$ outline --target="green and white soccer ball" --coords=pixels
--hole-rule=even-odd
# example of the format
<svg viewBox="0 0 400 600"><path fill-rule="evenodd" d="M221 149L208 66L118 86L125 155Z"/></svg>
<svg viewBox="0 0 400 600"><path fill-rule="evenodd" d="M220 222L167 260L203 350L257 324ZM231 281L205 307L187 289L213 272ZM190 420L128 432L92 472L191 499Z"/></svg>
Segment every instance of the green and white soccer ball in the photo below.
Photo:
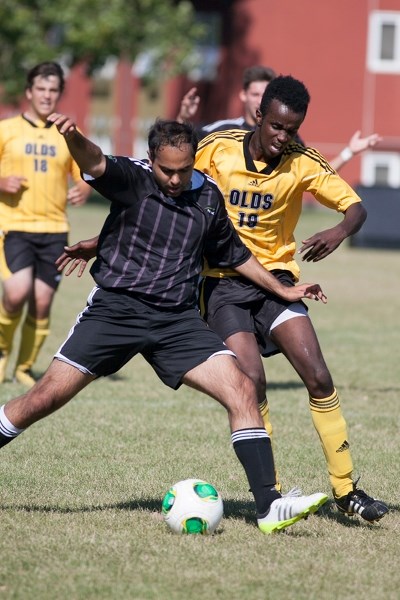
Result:
<svg viewBox="0 0 400 600"><path fill-rule="evenodd" d="M171 487L165 495L162 502L162 514L166 523L170 527L173 532L181 534L212 534L216 529L220 523L223 515L223 501L218 491L211 484L199 479L187 479L178 482Z"/></svg>

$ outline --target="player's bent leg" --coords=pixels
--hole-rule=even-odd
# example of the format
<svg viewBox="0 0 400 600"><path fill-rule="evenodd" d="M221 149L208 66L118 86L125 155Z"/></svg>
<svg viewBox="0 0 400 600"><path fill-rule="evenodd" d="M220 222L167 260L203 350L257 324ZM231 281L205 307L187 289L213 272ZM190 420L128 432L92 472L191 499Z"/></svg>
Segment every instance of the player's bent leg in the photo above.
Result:
<svg viewBox="0 0 400 600"><path fill-rule="evenodd" d="M13 345L13 340L15 332L21 318L21 311L12 314L7 312L0 301L0 383L5 382L8 361Z"/></svg>
<svg viewBox="0 0 400 600"><path fill-rule="evenodd" d="M286 356L301 377L309 392L309 405L314 426L319 436L326 460L333 493L337 507L340 511L349 515L357 514L368 521L377 521L388 512L388 508L384 502L375 499L359 489L352 479L353 467L346 421L343 416L338 395L323 357L315 331L309 318L299 317L283 323L272 332L274 341Z"/></svg>
<svg viewBox="0 0 400 600"><path fill-rule="evenodd" d="M14 334L20 321L23 307L32 286L32 268L26 268L8 277L3 282L3 297L0 306L0 384L6 379L6 371L9 357L12 350Z"/></svg>
<svg viewBox="0 0 400 600"><path fill-rule="evenodd" d="M29 297L28 312L22 328L20 346L15 368L14 379L27 387L31 387L35 384L35 379L32 372L32 368L46 339L50 333L49 324L49 318L51 306L55 295L55 289L46 283L38 279L35 279L33 291Z"/></svg>
<svg viewBox="0 0 400 600"><path fill-rule="evenodd" d="M42 319L37 319L27 314L22 328L20 344L14 375L14 380L28 387L32 387L35 383L35 379L32 372L32 368L44 343L50 332L48 318Z"/></svg>
<svg viewBox="0 0 400 600"><path fill-rule="evenodd" d="M271 338L295 369L304 383L310 395L317 397L320 396L327 396L333 392L333 384L332 379L322 354L318 339L311 321L308 316L297 316L281 323L271 331Z"/></svg>
<svg viewBox="0 0 400 600"><path fill-rule="evenodd" d="M2 281L3 289L3 296L2 301L4 308L7 312L12 314L22 310L30 295L33 288L33 271L32 267L26 267L10 275Z"/></svg>
<svg viewBox="0 0 400 600"><path fill-rule="evenodd" d="M252 380L256 387L258 402L261 403L265 399L266 391L266 382L264 369L260 354L259 348L254 334L249 332L238 332L228 337L224 341L228 348L234 352L237 358L238 365L243 372Z"/></svg>
<svg viewBox="0 0 400 600"><path fill-rule="evenodd" d="M331 376L324 361L317 337L311 321L308 317L297 317L284 322L273 330L272 334L274 340L303 380L309 392L309 405L314 426L319 436L327 464L331 485L335 495L341 496L349 492L353 487L352 475L353 467L349 446L346 422L342 414L339 399L333 384Z"/></svg>
<svg viewBox="0 0 400 600"><path fill-rule="evenodd" d="M275 487L275 473L271 442L262 422L258 406L254 384L236 365L234 358L227 356L215 356L185 374L183 379L184 383L217 399L228 410L232 433L231 437L234 450L246 473L249 484L255 500L258 526L263 533L270 533L286 528L315 511L328 499L325 494L315 494L311 496L282 497Z"/></svg>
<svg viewBox="0 0 400 600"><path fill-rule="evenodd" d="M8 443L32 424L54 412L64 405L93 380L96 376L83 373L76 368L58 359L54 359L45 374L28 392L10 401L2 407L0 414L0 447Z"/></svg>
<svg viewBox="0 0 400 600"><path fill-rule="evenodd" d="M183 383L212 397L221 403L227 410L232 431L243 428L252 427L263 427L262 419L258 410L255 387L250 378L237 367L236 360L232 356L220 354L213 357L187 372L182 379Z"/></svg>
<svg viewBox="0 0 400 600"><path fill-rule="evenodd" d="M243 372L251 378L256 387L259 408L263 421L264 425L273 445L273 431L270 417L269 406L266 395L266 384L265 373L258 345L254 334L249 332L239 332L230 336L224 340L229 349L233 351L237 358L239 366ZM276 489L280 492L282 487L278 475L277 469L275 474L276 480Z"/></svg>

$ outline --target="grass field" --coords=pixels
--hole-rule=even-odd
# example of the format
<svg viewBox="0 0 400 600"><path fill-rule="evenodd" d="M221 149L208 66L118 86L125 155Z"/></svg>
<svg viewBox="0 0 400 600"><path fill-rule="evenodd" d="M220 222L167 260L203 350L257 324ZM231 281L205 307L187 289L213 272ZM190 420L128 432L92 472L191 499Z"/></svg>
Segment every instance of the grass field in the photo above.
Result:
<svg viewBox="0 0 400 600"><path fill-rule="evenodd" d="M400 513L399 488L399 338L400 291L399 252L353 249L345 245L322 263L303 265L302 281L319 281L329 298L328 306L313 302L311 313L348 422L356 474L361 475L360 486L388 502L391 512L378 525L343 518L329 505L316 515L275 536L263 536L255 526L252 501L242 470L231 447L226 414L216 402L187 388L174 392L161 383L147 364L138 356L116 376L93 383L62 410L37 424L2 451L0 466L0 600L101 600L105 599L238 600L347 600L351 598L395 600L399 599ZM331 494L324 459L309 415L307 395L299 379L280 355L265 362L275 437L275 454L285 489L298 485L306 493L321 491ZM219 489L225 501L225 515L217 534L211 537L174 536L167 529L160 516L161 499L172 482L189 477L205 478ZM51 333L36 367L42 373L83 305L93 282L87 273L80 281L74 275L63 281L54 306ZM73 241L96 234L106 214L106 205L93 204L70 211ZM337 222L337 216L323 210L306 210L299 228L298 240ZM17 384L5 383L0 391L3 402L23 391Z"/></svg>

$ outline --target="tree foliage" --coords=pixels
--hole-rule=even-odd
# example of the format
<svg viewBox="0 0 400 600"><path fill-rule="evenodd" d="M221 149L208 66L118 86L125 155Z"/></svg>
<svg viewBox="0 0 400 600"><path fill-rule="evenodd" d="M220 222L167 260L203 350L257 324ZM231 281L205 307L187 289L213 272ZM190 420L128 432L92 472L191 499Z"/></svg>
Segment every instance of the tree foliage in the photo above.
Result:
<svg viewBox="0 0 400 600"><path fill-rule="evenodd" d="M104 64L109 56L124 57L134 61L141 52L148 52L151 57L151 69L144 75L150 80L189 69L188 60L195 41L200 39L202 34L201 27L195 24L193 7L189 0L50 0L0 0L0 83L4 99L14 100L20 95L23 88L26 71L37 63L46 60L58 60L70 67L80 61L85 61L90 71Z"/></svg>

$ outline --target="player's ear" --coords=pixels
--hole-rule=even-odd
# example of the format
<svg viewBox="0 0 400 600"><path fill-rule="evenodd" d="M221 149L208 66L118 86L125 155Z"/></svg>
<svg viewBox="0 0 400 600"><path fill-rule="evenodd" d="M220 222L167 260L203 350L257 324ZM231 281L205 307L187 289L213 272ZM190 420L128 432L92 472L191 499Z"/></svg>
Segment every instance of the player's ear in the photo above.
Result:
<svg viewBox="0 0 400 600"><path fill-rule="evenodd" d="M245 103L246 101L246 92L243 88L239 93L239 98L242 103Z"/></svg>
<svg viewBox="0 0 400 600"><path fill-rule="evenodd" d="M256 124L258 127L261 126L262 120L262 114L260 110L261 109L256 109Z"/></svg>

